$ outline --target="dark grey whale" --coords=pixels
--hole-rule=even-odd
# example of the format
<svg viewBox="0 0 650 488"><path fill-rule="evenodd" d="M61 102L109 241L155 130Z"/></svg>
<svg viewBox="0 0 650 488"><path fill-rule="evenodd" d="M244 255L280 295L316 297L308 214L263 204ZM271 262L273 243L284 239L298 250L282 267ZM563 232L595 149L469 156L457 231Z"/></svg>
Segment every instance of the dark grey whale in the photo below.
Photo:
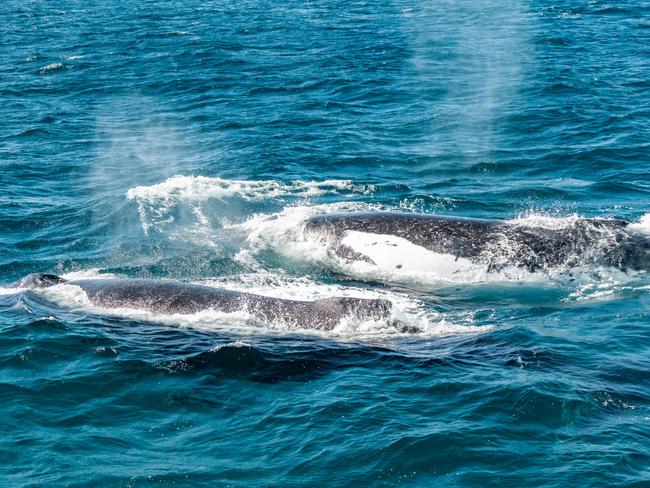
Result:
<svg viewBox="0 0 650 488"><path fill-rule="evenodd" d="M400 212L365 212L317 215L306 220L304 230L306 235L326 236L333 244L335 252L344 257L373 261L340 242L348 231L400 237L433 252L453 255L487 265L491 271L506 266L518 266L532 272L541 271L560 266L569 267L592 264L614 267L624 270L650 270L650 237L632 230L628 221L613 219L575 219L558 228L547 228L519 222L452 217Z"/></svg>
<svg viewBox="0 0 650 488"><path fill-rule="evenodd" d="M31 274L19 281L15 286L31 288L42 288L63 283L80 287L86 294L93 305L103 308L131 308L165 314L190 314L209 309L227 312L245 311L268 321L280 320L290 326L324 330L331 330L345 317L356 317L361 319L384 320L399 328L397 321L390 321L392 308L390 300L343 297L334 297L311 301L303 301L283 299L169 280L135 279L92 279L66 280L56 275L44 274Z"/></svg>

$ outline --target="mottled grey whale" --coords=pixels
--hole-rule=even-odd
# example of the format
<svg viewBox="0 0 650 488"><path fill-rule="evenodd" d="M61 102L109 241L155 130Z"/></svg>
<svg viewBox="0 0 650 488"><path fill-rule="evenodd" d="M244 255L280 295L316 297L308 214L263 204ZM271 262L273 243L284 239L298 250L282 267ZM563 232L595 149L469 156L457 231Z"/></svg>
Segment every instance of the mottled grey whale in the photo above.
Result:
<svg viewBox="0 0 650 488"><path fill-rule="evenodd" d="M491 271L507 266L521 267L533 272L558 267L572 267L591 264L614 267L624 270L650 270L650 237L632 230L628 221L612 219L590 219L586 218L568 219L564 225L549 228L525 221L508 221L453 217L399 212L365 212L317 215L306 220L304 230L306 235L326 236L333 245L335 252L344 257L373 262L369 258L346 246L341 242L348 231L399 237L433 252L447 254L487 265Z"/></svg>
<svg viewBox="0 0 650 488"><path fill-rule="evenodd" d="M129 308L143 310L164 314L190 314L210 309L226 312L244 311L270 322L279 320L288 325L304 328L330 330L337 326L344 317L387 321L399 328L403 328L395 321L391 321L392 304L389 300L345 297L334 297L311 301L289 300L169 280L135 279L90 279L66 280L58 276L49 274L31 274L19 281L16 286L31 288L42 288L63 283L80 287L94 306L105 308Z"/></svg>

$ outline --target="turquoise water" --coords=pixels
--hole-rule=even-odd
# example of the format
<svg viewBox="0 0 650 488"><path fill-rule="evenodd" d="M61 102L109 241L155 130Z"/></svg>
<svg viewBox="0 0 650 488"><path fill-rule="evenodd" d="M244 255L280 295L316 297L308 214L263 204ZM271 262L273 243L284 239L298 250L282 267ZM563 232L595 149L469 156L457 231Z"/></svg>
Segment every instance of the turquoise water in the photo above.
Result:
<svg viewBox="0 0 650 488"><path fill-rule="evenodd" d="M516 268L497 273L471 267L449 272L415 258L411 271L369 270L337 259L300 237L300 224L310 215L345 211L391 210L498 219L562 229L583 216L631 220L641 234L650 232L650 19L649 2L442 1L132 2L6 1L0 5L0 114L0 352L0 483L4 486L428 486L650 486L650 279L646 273L591 266L527 274ZM191 316L159 316L131 310L107 311L90 307L82 295L64 286L41 292L10 287L29 272L48 272L70 277L126 277L171 278L284 297L308 299L342 294L388 298L415 332L401 333L384 323L347 321L331 332L317 332L237 315L208 312Z"/></svg>

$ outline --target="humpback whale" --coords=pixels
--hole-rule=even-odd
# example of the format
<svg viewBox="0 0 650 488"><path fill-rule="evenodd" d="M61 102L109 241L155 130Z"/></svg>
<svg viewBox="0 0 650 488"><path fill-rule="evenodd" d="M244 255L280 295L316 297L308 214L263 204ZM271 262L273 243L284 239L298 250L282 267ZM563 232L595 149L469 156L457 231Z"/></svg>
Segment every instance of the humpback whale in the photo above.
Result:
<svg viewBox="0 0 650 488"><path fill-rule="evenodd" d="M77 286L83 290L92 304L102 308L129 308L165 314L190 314L209 309L226 312L244 311L270 322L278 320L295 327L325 330L332 330L343 318L353 317L365 320L383 320L400 329L402 328L397 321L391 320L392 304L389 300L345 297L334 297L311 301L289 300L169 280L135 279L88 279L68 280L52 274L31 274L16 283L17 287L40 288L61 284Z"/></svg>
<svg viewBox="0 0 650 488"><path fill-rule="evenodd" d="M304 235L325 239L337 255L344 258L374 263L370 256L346 243L346 237L357 232L365 235L388 236L406 240L411 244L432 252L454 256L456 260L464 258L476 263L486 265L488 270L495 271L507 266L521 267L531 272L544 271L557 267L573 267L590 264L614 267L623 270L650 270L650 237L634 231L628 221L612 219L572 219L555 228L534 225L525 221L505 221L396 212L353 212L348 213L316 215L308 218L304 224ZM369 246L377 244L367 240Z"/></svg>

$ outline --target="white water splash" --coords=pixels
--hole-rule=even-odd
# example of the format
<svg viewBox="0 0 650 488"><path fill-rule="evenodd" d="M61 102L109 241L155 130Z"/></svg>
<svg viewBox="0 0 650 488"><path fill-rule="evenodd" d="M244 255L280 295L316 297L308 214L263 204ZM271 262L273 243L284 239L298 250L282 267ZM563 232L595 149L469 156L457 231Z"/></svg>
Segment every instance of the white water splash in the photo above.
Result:
<svg viewBox="0 0 650 488"><path fill-rule="evenodd" d="M196 218L196 223L200 226L207 226L210 222L204 211L204 204L210 200L224 201L230 199L238 199L246 201L264 201L287 198L306 199L329 195L351 196L369 194L376 190L373 185L360 185L348 180L301 181L284 182L276 180L233 180L200 176L188 176L176 175L158 184L131 188L126 193L127 199L137 202L139 214L143 230L147 233L151 228L174 222L173 211L180 206L186 206ZM226 222L229 216L223 215Z"/></svg>
<svg viewBox="0 0 650 488"><path fill-rule="evenodd" d="M586 219L576 214L564 216L558 216L535 212L527 212L513 219L504 221L518 227L525 227L552 230L556 230L569 229L579 224L584 224ZM588 220L596 222L601 222L605 223L616 221L612 218L595 217Z"/></svg>
<svg viewBox="0 0 650 488"><path fill-rule="evenodd" d="M128 190L127 199L150 202L155 201L183 200L190 201L203 201L214 198L221 199L238 196L245 200L263 200L289 196L305 198L327 195L347 193L358 194L368 194L375 190L372 185L359 185L347 180L301 181L285 182L274 180L233 180L200 176L188 176L176 175L159 184L147 186L139 186Z"/></svg>
<svg viewBox="0 0 650 488"><path fill-rule="evenodd" d="M650 213L646 213L637 220L628 226L628 229L642 234L646 234L650 235Z"/></svg>
<svg viewBox="0 0 650 488"><path fill-rule="evenodd" d="M40 74L45 74L56 71L64 69L66 67L61 63L52 63L47 65L40 68L39 71Z"/></svg>

